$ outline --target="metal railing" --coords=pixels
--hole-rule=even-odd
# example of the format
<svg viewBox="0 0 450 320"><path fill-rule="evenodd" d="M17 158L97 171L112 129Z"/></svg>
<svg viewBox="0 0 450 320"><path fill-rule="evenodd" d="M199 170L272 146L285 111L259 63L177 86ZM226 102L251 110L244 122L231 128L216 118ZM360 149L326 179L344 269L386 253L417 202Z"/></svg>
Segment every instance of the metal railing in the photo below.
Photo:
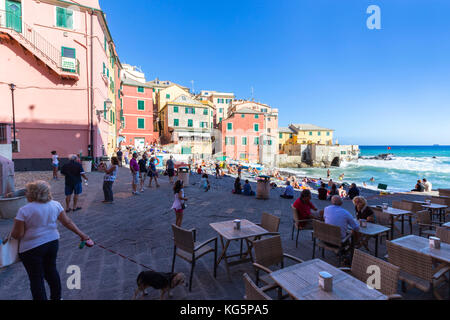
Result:
<svg viewBox="0 0 450 320"><path fill-rule="evenodd" d="M13 13L8 11L0 10L0 27L8 29L12 31L41 55L54 64L55 67L62 71L71 72L79 74L79 61L76 59L76 70L62 70L62 56L61 51L55 47L46 39L38 33L30 26L24 22L21 16L18 16Z"/></svg>

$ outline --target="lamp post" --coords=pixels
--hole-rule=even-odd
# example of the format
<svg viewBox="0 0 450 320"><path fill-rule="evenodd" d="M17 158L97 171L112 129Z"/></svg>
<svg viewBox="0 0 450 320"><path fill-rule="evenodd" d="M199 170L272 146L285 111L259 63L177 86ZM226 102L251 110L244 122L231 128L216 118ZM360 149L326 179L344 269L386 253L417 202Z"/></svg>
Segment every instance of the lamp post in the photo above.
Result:
<svg viewBox="0 0 450 320"><path fill-rule="evenodd" d="M12 82L9 86L10 86L12 101L12 106L13 124L13 152L17 152L17 148L16 133L15 116L15 112L14 95L14 91L16 87Z"/></svg>

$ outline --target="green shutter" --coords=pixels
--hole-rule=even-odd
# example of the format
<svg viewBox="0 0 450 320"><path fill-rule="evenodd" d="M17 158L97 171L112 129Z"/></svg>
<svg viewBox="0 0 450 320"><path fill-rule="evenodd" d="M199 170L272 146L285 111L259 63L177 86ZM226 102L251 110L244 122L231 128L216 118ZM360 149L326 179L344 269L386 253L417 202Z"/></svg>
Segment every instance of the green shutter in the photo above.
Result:
<svg viewBox="0 0 450 320"><path fill-rule="evenodd" d="M259 124L255 124L254 127L254 131L257 132L259 131Z"/></svg>
<svg viewBox="0 0 450 320"><path fill-rule="evenodd" d="M192 108L193 114L195 114L195 108Z"/></svg>
<svg viewBox="0 0 450 320"><path fill-rule="evenodd" d="M240 116L243 118L245 118L245 115L243 114Z"/></svg>
<svg viewBox="0 0 450 320"><path fill-rule="evenodd" d="M283 138L283 134L281 133L279 133L279 138L282 139Z"/></svg>
<svg viewBox="0 0 450 320"><path fill-rule="evenodd" d="M106 102L104 102L104 118L106 121L107 117L107 111Z"/></svg>
<svg viewBox="0 0 450 320"><path fill-rule="evenodd" d="M204 109L203 113L204 115L208 115L208 109Z"/></svg>
<svg viewBox="0 0 450 320"><path fill-rule="evenodd" d="M178 106L174 106L174 113L178 113L179 111L179 110Z"/></svg>
<svg viewBox="0 0 450 320"><path fill-rule="evenodd" d="M144 93L144 87L138 87L138 93Z"/></svg>
<svg viewBox="0 0 450 320"><path fill-rule="evenodd" d="M185 113L188 114L189 112L189 108L186 107L185 109Z"/></svg>
<svg viewBox="0 0 450 320"><path fill-rule="evenodd" d="M174 126L177 127L179 126L179 119L174 119Z"/></svg>
<svg viewBox="0 0 450 320"><path fill-rule="evenodd" d="M247 137L242 137L242 145L246 146L247 144Z"/></svg>
<svg viewBox="0 0 450 320"><path fill-rule="evenodd" d="M143 111L145 110L145 101L139 100L138 101L138 110Z"/></svg>
<svg viewBox="0 0 450 320"><path fill-rule="evenodd" d="M254 143L255 145L259 145L259 137L255 137Z"/></svg>
<svg viewBox="0 0 450 320"><path fill-rule="evenodd" d="M138 119L138 129L145 129L145 119L139 118Z"/></svg>
<svg viewBox="0 0 450 320"><path fill-rule="evenodd" d="M166 94L166 99L170 99L170 94Z"/></svg>
<svg viewBox="0 0 450 320"><path fill-rule="evenodd" d="M255 115L255 119L259 119L259 115Z"/></svg>
<svg viewBox="0 0 450 320"><path fill-rule="evenodd" d="M194 120L190 119L188 121L188 127L193 127L193 121Z"/></svg>
<svg viewBox="0 0 450 320"><path fill-rule="evenodd" d="M230 130L232 130L232 123L228 123L227 125L227 129Z"/></svg>

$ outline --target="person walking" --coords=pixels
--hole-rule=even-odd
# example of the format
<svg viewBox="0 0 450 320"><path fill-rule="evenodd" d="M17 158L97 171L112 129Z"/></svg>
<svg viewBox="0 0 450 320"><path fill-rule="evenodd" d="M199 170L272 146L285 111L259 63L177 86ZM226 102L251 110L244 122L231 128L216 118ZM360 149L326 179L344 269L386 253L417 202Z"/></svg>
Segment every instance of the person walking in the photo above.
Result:
<svg viewBox="0 0 450 320"><path fill-rule="evenodd" d="M155 180L156 186L158 189L160 186L157 179L158 177L158 175L155 163L155 157L151 158L149 167L148 172L148 174L150 178L149 186L147 187L151 188L152 186L151 187L152 180Z"/></svg>
<svg viewBox="0 0 450 320"><path fill-rule="evenodd" d="M173 190L174 192L174 201L172 207L172 209L174 209L176 216L176 226L181 227L183 218L184 210L186 208L185 203L189 199L185 197L183 185L183 180L177 180L175 183Z"/></svg>
<svg viewBox="0 0 450 320"><path fill-rule="evenodd" d="M119 149L116 154L117 156L118 162L118 166L121 167L122 167L123 157L123 153L121 149Z"/></svg>
<svg viewBox="0 0 450 320"><path fill-rule="evenodd" d="M139 193L137 191L137 187L139 183L139 166L137 161L137 157L138 157L137 153L133 153L132 157L130 161L130 169L132 177L132 194L135 195L139 195Z"/></svg>
<svg viewBox="0 0 450 320"><path fill-rule="evenodd" d="M66 211L67 213L71 211L70 204L72 196L73 194L73 211L75 212L83 209L77 206L79 196L82 194L82 176L87 182L88 180L82 166L78 160L78 156L71 154L69 163L65 164L61 169L61 174L65 175L65 185L66 207Z"/></svg>
<svg viewBox="0 0 450 320"><path fill-rule="evenodd" d="M173 184L173 178L175 174L175 165L173 160L173 156L171 155L169 160L167 160L166 164L166 168L168 176L169 176L169 180L170 184Z"/></svg>
<svg viewBox="0 0 450 320"><path fill-rule="evenodd" d="M148 153L144 152L141 159L140 159L138 163L139 167L140 188L140 193L144 192L144 185L147 173L147 163L148 161L147 154Z"/></svg>
<svg viewBox="0 0 450 320"><path fill-rule="evenodd" d="M19 256L28 275L33 300L47 300L47 297L44 280L48 283L50 290L50 300L61 300L61 280L56 265L59 242L60 235L57 228L57 220L69 230L78 235L81 241L88 241L91 239L77 227L66 214L60 203L52 200L52 196L49 184L44 181L37 181L26 185L26 196L29 203L18 210L11 233L13 239L20 240L19 249Z"/></svg>
<svg viewBox="0 0 450 320"><path fill-rule="evenodd" d="M53 178L54 180L58 180L58 173L59 163L58 156L56 151L53 151L51 152L52 156L52 160Z"/></svg>
<svg viewBox="0 0 450 320"><path fill-rule="evenodd" d="M117 174L119 165L119 161L117 157L112 157L111 160L111 164L108 168L104 168L105 175L103 185L104 199L103 203L108 204L112 204L114 200L113 195L112 187L117 177Z"/></svg>

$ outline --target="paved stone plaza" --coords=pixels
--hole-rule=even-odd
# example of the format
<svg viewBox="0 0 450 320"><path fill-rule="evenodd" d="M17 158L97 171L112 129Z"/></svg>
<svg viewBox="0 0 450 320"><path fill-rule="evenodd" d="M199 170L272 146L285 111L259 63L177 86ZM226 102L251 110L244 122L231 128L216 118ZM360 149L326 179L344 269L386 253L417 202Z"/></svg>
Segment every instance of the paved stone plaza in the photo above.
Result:
<svg viewBox="0 0 450 320"><path fill-rule="evenodd" d="M131 195L131 179L128 169L121 167L118 179L114 186L115 205L103 205L102 179L103 173L89 173L89 186L83 186L84 191L79 204L84 210L69 214L76 224L95 241L106 247L121 253L157 271L170 272L173 249L171 225L175 220L174 212L170 209L174 196L166 177L162 177L160 188L147 188L143 194L136 196ZM185 211L183 228L196 228L199 242L217 236L209 223L231 220L238 218L259 222L263 211L281 216L280 231L285 252L305 260L310 260L312 256L312 243L310 230L302 232L299 239L299 248L295 249L295 241L291 240L292 214L290 207L293 201L280 199L281 189L271 190L271 199L266 201L238 195L232 195L233 178L227 177L220 181L210 176L212 188L207 194L198 188L199 177L194 173L191 177L191 183L197 183L186 188L185 192L189 200ZM63 299L68 300L90 300L131 299L136 287L136 277L144 268L98 247L79 249L79 238L65 228L60 227L61 236L58 260L58 266L63 287ZM244 293L242 274L246 272L253 276L253 269L250 263L243 264L230 267L231 279L227 277L225 266L222 262L218 268L216 280L213 276L213 254L209 254L199 259L196 266L191 294L186 287L177 287L173 292L173 299L206 300L243 299ZM0 299L7 300L31 299L28 280L23 264L19 263L10 267L0 270ZM66 283L69 276L66 271L70 265L78 265L81 270L81 290L68 290ZM51 182L54 199L64 204L64 179ZM424 294L415 289L407 292L404 297L408 299L431 299L431 294ZM175 270L189 275L190 265L177 257ZM5 236L12 227L12 221L0 220L0 235ZM393 198L379 198L369 201L370 204L392 202ZM332 253L327 251L325 261L336 265L337 260ZM146 299L159 299L159 292L150 289ZM322 208L330 203L325 201L313 200L317 207ZM380 258L386 254L384 240L379 249ZM352 201L345 201L345 207L353 213ZM236 241L229 252L239 250L239 245ZM404 195L404 199L418 196ZM405 224L405 230L409 230L409 226ZM373 252L373 239L370 243ZM221 249L219 240L219 255Z"/></svg>

